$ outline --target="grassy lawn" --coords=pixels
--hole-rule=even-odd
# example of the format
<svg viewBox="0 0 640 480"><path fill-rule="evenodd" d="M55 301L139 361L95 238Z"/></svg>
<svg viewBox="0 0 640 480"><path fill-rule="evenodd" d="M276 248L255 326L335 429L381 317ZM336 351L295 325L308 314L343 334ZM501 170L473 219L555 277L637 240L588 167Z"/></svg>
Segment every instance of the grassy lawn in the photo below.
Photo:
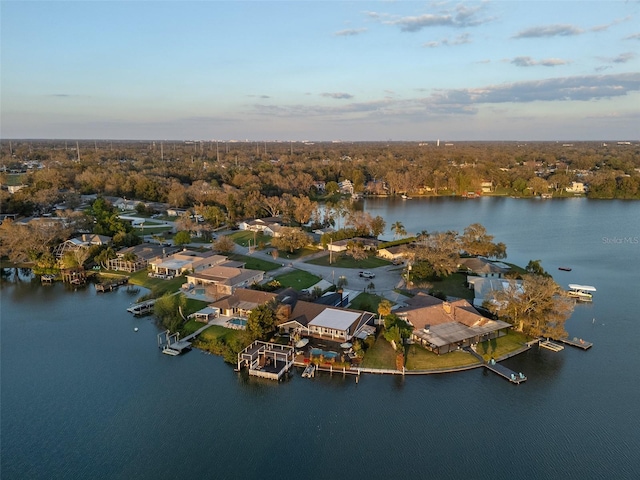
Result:
<svg viewBox="0 0 640 480"><path fill-rule="evenodd" d="M469 353L462 351L456 351L441 355L437 355L416 344L408 346L407 350L406 365L407 370L423 370L446 369L473 365L479 363L478 359Z"/></svg>
<svg viewBox="0 0 640 480"><path fill-rule="evenodd" d="M237 337L243 334L243 330L237 330L231 329L216 325L213 325L204 331L199 335L199 339L205 342L221 339L228 343L232 338Z"/></svg>
<svg viewBox="0 0 640 480"><path fill-rule="evenodd" d="M271 237L265 235L259 232L255 232L242 230L243 231L236 231L228 236L238 245L248 247L249 241L251 241L251 245L254 245L254 238L257 245L261 244L268 245L271 241Z"/></svg>
<svg viewBox="0 0 640 480"><path fill-rule="evenodd" d="M361 366L367 368L396 369L396 358L397 354L390 344L383 336L379 336L373 346L367 350L362 361Z"/></svg>
<svg viewBox="0 0 640 480"><path fill-rule="evenodd" d="M358 295L351 303L349 308L360 310L365 310L373 313L377 312L378 305L384 298L374 294L372 294L363 292Z"/></svg>
<svg viewBox="0 0 640 480"><path fill-rule="evenodd" d="M196 319L191 319L184 324L180 330L181 337L189 335L206 325L205 323L194 320Z"/></svg>
<svg viewBox="0 0 640 480"><path fill-rule="evenodd" d="M264 271L270 271L279 268L281 264L276 263L265 260L251 256L248 256L236 254L232 254L227 257L232 260L237 261L245 262L247 270L248 269Z"/></svg>
<svg viewBox="0 0 640 480"><path fill-rule="evenodd" d="M292 253L288 251L284 251L278 250L279 254L278 258L284 261L287 259L297 259L313 254L318 253L318 249L311 247L304 247L304 248L297 250Z"/></svg>
<svg viewBox="0 0 640 480"><path fill-rule="evenodd" d="M455 273L441 280L429 282L428 285L435 290L442 292L446 295L466 299L472 302L474 295L474 291L466 287L466 279L467 275L462 273Z"/></svg>
<svg viewBox="0 0 640 480"><path fill-rule="evenodd" d="M476 348L477 353L483 356L487 361L491 359L491 357L498 358L513 352L523 347L524 343L532 339L522 333L509 330L506 335L497 339L493 339L485 342L479 343Z"/></svg>
<svg viewBox="0 0 640 480"><path fill-rule="evenodd" d="M139 285L152 291L155 298L161 296L165 293L169 292L173 293L179 290L182 284L186 282L186 278L181 275L170 280L149 277L146 269L130 274L129 282L136 285Z"/></svg>
<svg viewBox="0 0 640 480"><path fill-rule="evenodd" d="M317 283L321 280L321 278L302 270L295 270L274 278L284 287L291 287L297 290L308 288Z"/></svg>
<svg viewBox="0 0 640 480"><path fill-rule="evenodd" d="M184 316L186 317L191 314L196 312L208 306L209 302L204 301L190 298L186 298L186 306L183 312ZM202 327L202 323L200 321L201 325Z"/></svg>
<svg viewBox="0 0 640 480"><path fill-rule="evenodd" d="M307 262L315 265L326 266L331 266L337 268L370 269L390 265L389 261L373 256L367 258L362 260L354 260L352 257L342 253L332 255L332 264L329 263L329 255L324 256L310 260Z"/></svg>

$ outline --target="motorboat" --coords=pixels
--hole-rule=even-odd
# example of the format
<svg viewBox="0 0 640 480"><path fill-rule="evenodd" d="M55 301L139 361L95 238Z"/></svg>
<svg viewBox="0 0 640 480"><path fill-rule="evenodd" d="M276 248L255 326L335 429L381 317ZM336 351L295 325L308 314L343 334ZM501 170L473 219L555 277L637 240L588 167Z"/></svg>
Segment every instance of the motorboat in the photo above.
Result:
<svg viewBox="0 0 640 480"><path fill-rule="evenodd" d="M295 343L295 348L296 348L300 349L304 347L309 343L309 339L308 338L304 338Z"/></svg>
<svg viewBox="0 0 640 480"><path fill-rule="evenodd" d="M568 295L581 301L592 301L592 292L596 291L595 287L589 285L569 284L569 288Z"/></svg>
<svg viewBox="0 0 640 480"><path fill-rule="evenodd" d="M557 270L566 271L570 271L573 269L570 267L562 266L557 268L559 269Z"/></svg>

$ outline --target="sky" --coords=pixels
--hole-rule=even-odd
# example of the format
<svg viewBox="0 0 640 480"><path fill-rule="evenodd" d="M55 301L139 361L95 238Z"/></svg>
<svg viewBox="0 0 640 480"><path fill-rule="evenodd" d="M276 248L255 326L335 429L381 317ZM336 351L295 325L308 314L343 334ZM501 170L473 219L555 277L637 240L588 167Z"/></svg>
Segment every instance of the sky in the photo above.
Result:
<svg viewBox="0 0 640 480"><path fill-rule="evenodd" d="M294 1L0 1L0 137L7 138L341 141L639 140L640 126L640 1L540 1L536 0L467 2L298 0Z"/></svg>

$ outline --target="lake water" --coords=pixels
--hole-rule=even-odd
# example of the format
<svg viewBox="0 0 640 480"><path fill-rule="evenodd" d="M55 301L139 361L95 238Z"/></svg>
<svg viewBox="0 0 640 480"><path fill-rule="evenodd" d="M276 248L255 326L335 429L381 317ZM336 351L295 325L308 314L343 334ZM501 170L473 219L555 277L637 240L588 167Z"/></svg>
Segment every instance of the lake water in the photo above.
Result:
<svg viewBox="0 0 640 480"><path fill-rule="evenodd" d="M637 411L640 394L640 320L635 296L640 286L640 203L578 199L537 201L487 197L479 200L366 200L364 209L391 222L401 221L409 232L462 229L475 221L508 246L508 261L523 264L539 258L560 284L585 283L598 287L592 305L579 305L566 326L570 334L595 343L589 352L568 347L558 353L535 348L504 363L529 377L520 387L479 369L457 374L409 377L365 375L357 385L352 377L321 375L310 381L296 374L282 384L238 374L220 358L193 351L179 357L163 356L156 347L157 328L150 317L134 319L125 309L133 299L124 289L98 295L93 288L70 290L61 285L45 286L24 279L3 284L1 292L1 469L2 479L101 478L275 478L467 478L471 479L552 478L637 478L640 471L640 416ZM560 265L572 267L572 272L557 272Z"/></svg>

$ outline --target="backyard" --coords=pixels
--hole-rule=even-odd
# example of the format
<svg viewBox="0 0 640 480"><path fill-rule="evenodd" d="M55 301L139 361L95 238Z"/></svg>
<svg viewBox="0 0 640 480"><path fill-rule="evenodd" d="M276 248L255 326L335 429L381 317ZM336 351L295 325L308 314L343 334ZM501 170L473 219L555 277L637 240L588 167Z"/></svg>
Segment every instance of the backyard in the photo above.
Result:
<svg viewBox="0 0 640 480"><path fill-rule="evenodd" d="M319 282L321 278L308 272L301 270L293 270L293 271L280 275L274 278L284 287L291 287L298 291L312 286Z"/></svg>
<svg viewBox="0 0 640 480"><path fill-rule="evenodd" d="M373 346L368 349L367 350L362 361L361 366L367 368L389 369L396 370L396 359L397 353L389 342L380 334L376 340Z"/></svg>
<svg viewBox="0 0 640 480"><path fill-rule="evenodd" d="M414 344L408 346L406 360L406 370L443 370L473 365L480 363L478 359L469 353L464 351L456 351L448 353L442 355L438 355L426 349L419 345Z"/></svg>
<svg viewBox="0 0 640 480"><path fill-rule="evenodd" d="M507 335L498 338L483 342L477 344L476 351L479 354L487 361L491 359L492 357L496 359L521 349L531 338L521 332L517 332L512 330L508 330Z"/></svg>
<svg viewBox="0 0 640 480"><path fill-rule="evenodd" d="M362 260L355 260L354 258L343 253L335 253L331 255L331 263L329 263L330 257L328 254L317 258L312 259L307 262L315 265L324 266L329 266L337 268L369 269L390 265L389 261L373 256L369 256Z"/></svg>

